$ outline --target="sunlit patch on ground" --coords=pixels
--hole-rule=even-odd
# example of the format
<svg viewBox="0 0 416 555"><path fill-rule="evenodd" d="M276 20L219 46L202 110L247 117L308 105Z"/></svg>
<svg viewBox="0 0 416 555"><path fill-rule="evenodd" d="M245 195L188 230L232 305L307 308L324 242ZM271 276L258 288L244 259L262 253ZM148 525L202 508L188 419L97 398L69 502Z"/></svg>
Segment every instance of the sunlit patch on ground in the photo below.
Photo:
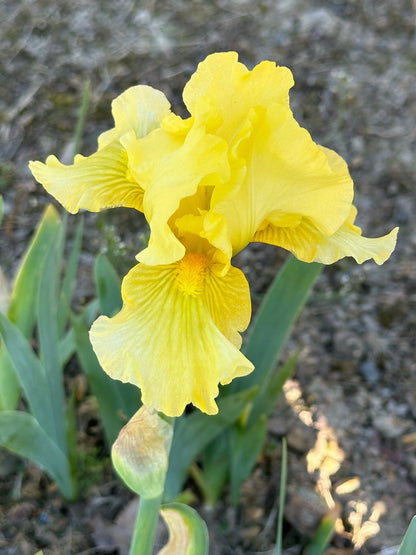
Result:
<svg viewBox="0 0 416 555"><path fill-rule="evenodd" d="M387 511L383 501L378 501L372 504L359 500L365 492L365 484L361 484L360 478L355 476L336 482L336 475L342 467L345 457L345 453L338 443L336 432L328 423L325 415L320 413L315 407L308 407L304 399L299 382L293 379L287 381L284 387L284 394L287 402L299 419L307 426L311 427L316 435L315 443L306 455L307 472L316 476L316 489L336 519L335 528L336 533L343 537L348 538L355 550L360 549L368 539L377 535L380 530L379 518ZM355 492L357 496L343 505L345 515L341 515L341 505L339 501L344 497Z"/></svg>

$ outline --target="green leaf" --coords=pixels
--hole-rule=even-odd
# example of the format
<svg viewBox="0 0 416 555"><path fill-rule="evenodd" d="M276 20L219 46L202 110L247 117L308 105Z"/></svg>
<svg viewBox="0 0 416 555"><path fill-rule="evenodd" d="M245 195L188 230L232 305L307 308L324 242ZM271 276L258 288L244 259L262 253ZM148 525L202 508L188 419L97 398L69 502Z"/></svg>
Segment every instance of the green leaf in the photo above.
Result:
<svg viewBox="0 0 416 555"><path fill-rule="evenodd" d="M87 378L93 393L97 400L101 417L109 446L113 444L120 430L139 408L141 403L140 398L140 390L136 387L130 384L125 384L111 378L103 371L93 350L89 339L89 335L88 331L89 323L86 322L87 314L85 313L80 316L71 315L71 320L74 332L75 341L77 354L82 368Z"/></svg>
<svg viewBox="0 0 416 555"><path fill-rule="evenodd" d="M76 228L72 247L66 267L60 295L58 313L58 335L60 338L63 334L69 317L70 305L75 284L78 265L81 250L83 230L83 218L81 218Z"/></svg>
<svg viewBox="0 0 416 555"><path fill-rule="evenodd" d="M0 265L0 310L5 313L7 311L9 304L9 299L10 295L9 290L9 285L1 267Z"/></svg>
<svg viewBox="0 0 416 555"><path fill-rule="evenodd" d="M55 244L51 245L40 279L38 305L38 320L37 324L40 355L42 365L45 371L45 377L47 384L47 389L43 394L49 396L53 413L53 421L55 429L54 439L62 451L66 454L67 448L65 422L65 398L62 375L61 358L59 346L57 313L58 309L58 286L63 235L63 228L61 227L57 235Z"/></svg>
<svg viewBox="0 0 416 555"><path fill-rule="evenodd" d="M31 335L37 316L38 289L44 265L49 252L51 245L55 244L57 235L61 233L61 223L57 211L50 204L46 209L33 238L25 254L14 283L8 315L11 321L15 323L26 337Z"/></svg>
<svg viewBox="0 0 416 555"><path fill-rule="evenodd" d="M183 483L186 477L188 469L199 453L219 434L230 426L237 419L256 393L256 387L218 400L219 413L212 416L196 411L187 416L183 416L176 420L174 435L171 448L169 465L165 487L164 497L165 501L173 500L180 492Z"/></svg>
<svg viewBox="0 0 416 555"><path fill-rule="evenodd" d="M47 255L59 232L61 224L57 211L52 206L48 206L38 226L35 234L24 256L13 286L8 313L9 318L22 332L25 337L30 337L37 318L37 307L39 283ZM17 405L20 393L19 382L14 372L13 366L4 345L0 345L0 410L14 409Z"/></svg>
<svg viewBox="0 0 416 555"><path fill-rule="evenodd" d="M265 440L267 429L267 420L265 415L262 415L255 423L248 427L240 427L236 424L230 433L231 459L231 503L237 506L240 496L240 487L250 474L262 449Z"/></svg>
<svg viewBox="0 0 416 555"><path fill-rule="evenodd" d="M297 354L293 356L274 373L269 373L264 381L264 385L261 388L253 401L253 403L248 420L248 425L255 423L260 416L263 415L269 416L274 409L278 398L282 392L284 384L287 380L294 372L298 355Z"/></svg>
<svg viewBox="0 0 416 555"><path fill-rule="evenodd" d="M2 195L0 195L0 225L1 223L3 218L4 210L4 206L3 199Z"/></svg>
<svg viewBox="0 0 416 555"><path fill-rule="evenodd" d="M102 254L96 258L94 269L94 274L98 297L102 314L111 317L120 310L122 306L121 287L121 282L114 268L106 256Z"/></svg>
<svg viewBox="0 0 416 555"><path fill-rule="evenodd" d="M221 433L210 443L206 447L204 451L202 470L198 480L193 472L194 466L191 467L191 473L194 480L202 491L207 503L214 507L221 495L223 489L229 478L230 472L230 455L229 434L228 429Z"/></svg>
<svg viewBox="0 0 416 555"><path fill-rule="evenodd" d="M7 317L0 313L0 332L12 362L15 371L30 407L32 413L43 429L50 437L56 440L56 429L54 419L54 413L51 402L51 395L43 366L36 356L27 340L15 324L9 321Z"/></svg>
<svg viewBox="0 0 416 555"><path fill-rule="evenodd" d="M0 413L0 444L17 455L27 458L34 462L46 470L52 478L59 486L64 496L68 499L74 499L74 489L71 482L68 461L64 454L52 440L47 432L41 427L36 419L30 414L18 411L4 411Z"/></svg>
<svg viewBox="0 0 416 555"><path fill-rule="evenodd" d="M80 461L83 459L77 446L77 424L76 399L77 389L75 384L67 401L66 420L66 443L67 447L66 451L71 475L73 478L73 482L78 489L77 481L80 475Z"/></svg>
<svg viewBox="0 0 416 555"><path fill-rule="evenodd" d="M75 347L74 332L71 327L66 334L60 340L59 346L60 360L61 367L64 368L67 363L74 353L75 351Z"/></svg>
<svg viewBox="0 0 416 555"><path fill-rule="evenodd" d="M416 516L414 516L411 521L404 538L400 546L399 551L397 555L415 555L416 551Z"/></svg>
<svg viewBox="0 0 416 555"><path fill-rule="evenodd" d="M8 354L4 344L0 344L0 411L14 409L18 404L20 393L20 387L18 379L14 371L13 365Z"/></svg>
<svg viewBox="0 0 416 555"><path fill-rule="evenodd" d="M205 523L194 509L186 505L178 503L170 503L172 504L163 505L160 512L168 527L169 531L169 540L167 545L159 551L158 555L173 555L179 553L185 555L208 555L209 540L207 527Z"/></svg>
<svg viewBox="0 0 416 555"><path fill-rule="evenodd" d="M265 381L266 377L273 369L282 348L289 334L296 319L304 305L311 289L322 269L322 264L301 262L291 255L271 285L264 299L258 312L244 351L246 356L255 366L254 371L248 376L232 381L232 391L240 391L255 385L266 388Z"/></svg>
<svg viewBox="0 0 416 555"><path fill-rule="evenodd" d="M305 555L324 555L327 547L334 533L336 521L340 516L338 507L336 507L329 511L322 519L315 535L311 542L307 547L305 551ZM415 553L415 544L414 542L413 547L412 555Z"/></svg>

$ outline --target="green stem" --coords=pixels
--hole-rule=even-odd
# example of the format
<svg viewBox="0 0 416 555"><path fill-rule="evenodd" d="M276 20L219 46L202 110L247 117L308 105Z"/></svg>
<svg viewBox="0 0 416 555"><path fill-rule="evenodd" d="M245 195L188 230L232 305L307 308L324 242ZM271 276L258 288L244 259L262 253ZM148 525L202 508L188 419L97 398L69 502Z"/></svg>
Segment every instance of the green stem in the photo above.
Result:
<svg viewBox="0 0 416 555"><path fill-rule="evenodd" d="M286 492L287 476L287 445L285 436L282 440L282 454L281 469L280 480L279 503L279 508L277 526L277 535L276 544L275 555L282 555L282 542L283 524L284 508Z"/></svg>
<svg viewBox="0 0 416 555"><path fill-rule="evenodd" d="M137 515L135 528L130 548L129 555L151 555L152 553L162 497L162 495L156 498L150 499L140 498L139 506Z"/></svg>

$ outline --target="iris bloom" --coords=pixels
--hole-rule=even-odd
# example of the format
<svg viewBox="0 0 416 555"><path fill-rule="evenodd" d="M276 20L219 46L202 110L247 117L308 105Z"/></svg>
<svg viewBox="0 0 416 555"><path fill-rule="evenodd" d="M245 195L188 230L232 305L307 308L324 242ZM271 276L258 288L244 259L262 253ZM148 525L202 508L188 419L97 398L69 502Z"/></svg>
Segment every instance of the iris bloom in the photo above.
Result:
<svg viewBox="0 0 416 555"><path fill-rule="evenodd" d="M30 167L35 177L69 212L76 213L80 209L95 211L117 206L127 206L143 212L150 226L150 239L147 247L137 255L139 263L130 270L122 284L123 308L114 318L99 317L91 328L91 341L102 367L112 377L141 387L144 403L171 416L180 415L189 402L211 415L217 412L218 383L226 384L236 377L246 375L254 368L240 351L242 331L248 326L251 310L248 284L242 272L231 265L231 258L251 241L260 241L286 248L302 261L330 264L345 256L353 256L358 263L371 259L382 265L395 247L397 228L382 238L365 238L354 223L357 211L353 204L353 184L344 160L333 151L316 144L307 131L297 124L289 107L289 90L294 82L289 69L265 60L250 71L239 62L236 52L208 55L186 85L182 97L191 116L184 119L172 113L163 93L147 86L131 87L112 102L115 127L99 136L97 152L88 157L77 156L73 165L64 166L52 155L45 162L31 162Z"/></svg>

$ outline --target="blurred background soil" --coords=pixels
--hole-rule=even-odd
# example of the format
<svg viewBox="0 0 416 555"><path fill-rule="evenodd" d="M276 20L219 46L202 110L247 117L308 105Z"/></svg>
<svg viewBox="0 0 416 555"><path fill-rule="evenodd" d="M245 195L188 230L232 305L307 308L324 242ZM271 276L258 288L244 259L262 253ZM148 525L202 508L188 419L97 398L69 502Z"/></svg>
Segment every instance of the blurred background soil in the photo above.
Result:
<svg viewBox="0 0 416 555"><path fill-rule="evenodd" d="M339 511L337 533L328 552L335 555L379 553L393 555L416 508L416 228L413 221L416 210L416 5L410 0L229 0L118 0L55 0L3 0L0 5L0 188L6 207L0 235L0 264L8 284L45 206L52 200L32 178L26 163L53 153L68 162L83 86L90 81L92 98L80 152L86 155L94 151L98 134L112 125L110 102L128 86L143 83L161 89L171 101L174 112L185 115L180 92L199 61L213 51L235 50L250 68L265 58L292 68L296 83L290 97L296 119L309 130L316 141L338 151L348 162L355 186L360 225L367 236L381 236L397 225L401 226L396 251L381 268L370 262L359 266L348 258L324 270L286 348L285 357L300 348L296 373L271 419L267 444L237 508L227 508L226 498L215 511L199 506L210 527L212 554L273 553L282 439L286 435L289 448L288 496L285 509L285 542L288 554L298 554L330 506ZM76 504L65 505L52 483L34 466L0 451L0 555L27 555L43 547L45 555L75 553L123 553L134 507L106 461L96 464L94 454L101 453L102 433L88 391L79 406L80 442L91 446L91 462L86 467L85 496ZM122 276L134 262L134 256L142 247L147 228L140 214L119 209L87 217L76 302L80 303L94 295L91 272L94 256L106 251ZM286 255L280 248L253 244L237 257L251 284L254 308L258 304ZM69 218L70 236L77 218Z"/></svg>

